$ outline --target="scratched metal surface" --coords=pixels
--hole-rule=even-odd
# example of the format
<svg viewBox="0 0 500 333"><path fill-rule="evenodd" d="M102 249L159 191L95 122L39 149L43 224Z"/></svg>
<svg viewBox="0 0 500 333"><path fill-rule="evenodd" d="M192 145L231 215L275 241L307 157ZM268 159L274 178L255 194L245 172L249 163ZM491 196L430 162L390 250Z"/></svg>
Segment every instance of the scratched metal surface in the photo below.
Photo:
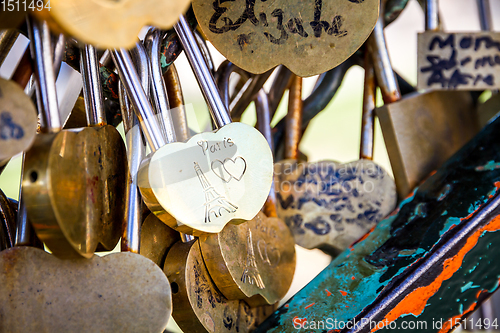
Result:
<svg viewBox="0 0 500 333"><path fill-rule="evenodd" d="M494 238L499 238L500 219L495 219L497 206L500 200L496 195L500 185L500 120L496 119L422 184L413 194L401 203L399 209L389 217L378 224L369 234L346 250L310 283L278 310L258 328L255 332L294 332L300 323L325 322L347 322L353 319L371 318L375 321L388 319L398 325L403 321L418 320L427 321L427 329L418 328L418 332L446 332L451 328L444 323L450 318L466 316L497 288L500 275L500 269L491 258L496 253ZM317 332L362 332L375 331L364 325L352 330L326 326ZM436 320L443 318L443 327L432 327L432 318Z"/></svg>

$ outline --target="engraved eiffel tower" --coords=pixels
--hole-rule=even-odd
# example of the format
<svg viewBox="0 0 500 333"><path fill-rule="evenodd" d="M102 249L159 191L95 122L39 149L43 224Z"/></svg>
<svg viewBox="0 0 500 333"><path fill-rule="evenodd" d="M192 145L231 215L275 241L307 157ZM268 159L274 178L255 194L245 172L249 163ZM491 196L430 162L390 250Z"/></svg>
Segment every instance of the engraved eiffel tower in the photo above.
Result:
<svg viewBox="0 0 500 333"><path fill-rule="evenodd" d="M265 285L258 270L257 264L256 263L254 250L253 245L252 234L250 228L248 228L247 245L247 258L246 267L242 274L241 281L244 283L254 284L260 289L264 289Z"/></svg>
<svg viewBox="0 0 500 333"><path fill-rule="evenodd" d="M205 207L205 223L211 222L210 218L210 214L213 213L215 217L220 217L222 214L221 210L223 209L230 213L235 212L238 207L229 202L225 197L217 193L215 189L209 182L203 173L198 163L194 162L195 171L204 190L205 198L206 201L204 205Z"/></svg>

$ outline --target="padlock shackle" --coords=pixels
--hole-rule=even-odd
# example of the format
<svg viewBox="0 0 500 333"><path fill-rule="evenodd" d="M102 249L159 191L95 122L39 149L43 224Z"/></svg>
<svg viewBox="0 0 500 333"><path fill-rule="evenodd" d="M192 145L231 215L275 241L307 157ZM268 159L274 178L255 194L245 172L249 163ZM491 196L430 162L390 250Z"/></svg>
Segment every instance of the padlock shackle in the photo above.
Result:
<svg viewBox="0 0 500 333"><path fill-rule="evenodd" d="M122 48L123 49L115 49L112 53L113 60L118 71L123 84L131 101L142 128L143 132L150 147L153 152L157 150L166 144L152 107L139 79L138 75L128 51Z"/></svg>
<svg viewBox="0 0 500 333"><path fill-rule="evenodd" d="M34 70L38 92L38 108L41 115L43 131L54 133L59 132L61 128L61 123L58 106L56 86L56 81L53 64L53 55L50 31L46 22L40 22L30 16L27 21L29 34L31 42L30 44L31 56L35 64Z"/></svg>
<svg viewBox="0 0 500 333"><path fill-rule="evenodd" d="M216 85L213 76L208 67L204 59L200 49L192 32L184 16L182 14L174 27L182 44L187 57L193 71L206 101L210 112L216 126L220 128L232 122L231 118L223 102Z"/></svg>
<svg viewBox="0 0 500 333"><path fill-rule="evenodd" d="M85 105L88 126L100 126L107 125L106 116L104 108L103 99L102 86L100 80L99 67L99 63L96 50L92 45L86 44L82 50L81 48L80 66L83 82L83 94Z"/></svg>
<svg viewBox="0 0 500 333"><path fill-rule="evenodd" d="M376 100L376 88L377 88L372 56L368 50L365 50L364 71L365 69L362 114L362 121L360 145L360 159L364 159L373 160L374 142L374 131Z"/></svg>
<svg viewBox="0 0 500 333"><path fill-rule="evenodd" d="M439 7L438 0L426 0L425 3L424 9L425 13L425 30L428 31L438 31L439 29Z"/></svg>
<svg viewBox="0 0 500 333"><path fill-rule="evenodd" d="M302 96L302 78L293 74L289 88L289 96L288 111L285 120L286 124L285 137L285 159L289 159L298 160L299 156L299 146L302 133L301 127L302 125L303 103Z"/></svg>
<svg viewBox="0 0 500 333"><path fill-rule="evenodd" d="M225 106L230 110L233 103L235 99L242 99L245 92L249 89L251 84L255 77L246 71L237 66L233 63L225 59L219 66L215 74L216 79L218 88ZM233 73L237 73L245 82L242 88L234 94L232 101L230 95L230 78Z"/></svg>
<svg viewBox="0 0 500 333"><path fill-rule="evenodd" d="M125 217L121 242L121 252L127 252L140 253L140 233L142 216L142 201L136 181L137 174L141 163L145 156L145 147L142 134L139 128L140 123L134 111L122 82L120 80L119 85L119 98L122 117L126 136L127 158L129 167L125 197ZM147 91L150 87L149 70L147 55L144 47L140 47L135 48L132 55L134 59L136 69L140 75L141 86Z"/></svg>
<svg viewBox="0 0 500 333"><path fill-rule="evenodd" d="M270 123L271 123L271 118L270 101L267 93L262 88L258 93L254 101L256 110L257 118L257 127L267 141L270 147L271 151L273 151L273 141ZM265 214L269 217L277 217L276 197L274 181L273 179L269 195L262 209Z"/></svg>
<svg viewBox="0 0 500 333"><path fill-rule="evenodd" d="M6 29L0 31L0 67L1 67L11 50L13 46L17 40L20 33L19 30L15 29Z"/></svg>
<svg viewBox="0 0 500 333"><path fill-rule="evenodd" d="M194 30L191 30L193 33L204 59L211 73L214 73L216 69L215 70L215 65L213 61L213 59L211 55L206 41L198 30L198 29L194 28Z"/></svg>
<svg viewBox="0 0 500 333"><path fill-rule="evenodd" d="M401 100L401 94L394 71L393 70L387 48L383 28L383 19L382 21L383 14L382 13L378 20L372 33L368 40L369 51L372 56L377 82L381 90L382 96L384 100L384 103L392 103Z"/></svg>
<svg viewBox="0 0 500 333"><path fill-rule="evenodd" d="M160 124L160 126L163 130L164 139L168 143L172 143L177 141L174 127L170 113L170 107L165 83L163 77L160 61L160 51L162 40L160 30L152 27L145 36L144 42L148 55L148 62L151 75L151 90L152 98Z"/></svg>
<svg viewBox="0 0 500 333"><path fill-rule="evenodd" d="M482 31L493 31L493 22L490 4L489 0L477 0L478 11L479 13L479 18L480 26Z"/></svg>
<svg viewBox="0 0 500 333"><path fill-rule="evenodd" d="M17 228L16 233L15 246L29 246L33 245L33 237L34 231L29 223L27 215L27 211L25 203L23 196L23 188L22 184L23 180L23 172L21 172L21 175L19 191L18 209L17 216ZM22 157L22 170L24 170L24 165L25 155L23 152Z"/></svg>
<svg viewBox="0 0 500 333"><path fill-rule="evenodd" d="M181 142L187 141L190 137L190 133L187 121L187 117L180 79L175 64L171 64L168 70L163 75L166 87L171 110L170 111L176 134L177 140Z"/></svg>

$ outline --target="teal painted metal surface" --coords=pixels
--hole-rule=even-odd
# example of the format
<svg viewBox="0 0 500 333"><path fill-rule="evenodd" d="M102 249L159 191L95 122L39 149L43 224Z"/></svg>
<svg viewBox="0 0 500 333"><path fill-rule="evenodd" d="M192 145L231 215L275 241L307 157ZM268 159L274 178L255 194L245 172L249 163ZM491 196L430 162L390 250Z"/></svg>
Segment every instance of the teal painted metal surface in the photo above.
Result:
<svg viewBox="0 0 500 333"><path fill-rule="evenodd" d="M492 258L500 249L500 220L493 218L498 214L500 178L500 120L496 119L422 184L410 197L403 201L395 213L378 224L372 232L345 251L311 282L258 328L256 332L340 332L401 331L404 323L424 321L428 326L414 329L419 332L446 332L474 309L497 288L500 275L500 264ZM387 324L394 321L391 325L384 328L382 322ZM372 320L372 327L366 325L368 320ZM450 318L453 325L445 325ZM353 328L354 319L358 324Z"/></svg>

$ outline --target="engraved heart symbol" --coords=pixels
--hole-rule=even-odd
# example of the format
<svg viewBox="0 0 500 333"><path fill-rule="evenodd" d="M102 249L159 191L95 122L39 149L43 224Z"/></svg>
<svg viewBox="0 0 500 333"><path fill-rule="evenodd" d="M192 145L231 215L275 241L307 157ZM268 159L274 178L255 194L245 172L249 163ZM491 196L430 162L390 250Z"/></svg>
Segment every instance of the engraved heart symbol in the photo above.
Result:
<svg viewBox="0 0 500 333"><path fill-rule="evenodd" d="M271 247L265 240L261 239L259 239L258 243L257 241L257 246L259 254L262 260L270 266L273 267L277 266L280 262L281 256L279 249L276 247Z"/></svg>
<svg viewBox="0 0 500 333"><path fill-rule="evenodd" d="M145 202L152 211L165 223L178 231L198 235L205 233L219 233L225 224L233 220L252 220L262 207L269 193L273 175L272 153L266 140L254 127L236 122L227 125L216 131L197 134L185 143L177 142L163 146L143 162L137 176L139 186Z"/></svg>
<svg viewBox="0 0 500 333"><path fill-rule="evenodd" d="M216 160L212 162L211 168L214 173L221 179L225 182L227 183L232 179L232 175L228 173L224 167L224 163L219 160Z"/></svg>
<svg viewBox="0 0 500 333"><path fill-rule="evenodd" d="M229 158L225 159L223 164L224 168L228 174L232 176L235 180L240 181L242 178L246 170L246 162L242 157L238 157L234 159L235 160Z"/></svg>

